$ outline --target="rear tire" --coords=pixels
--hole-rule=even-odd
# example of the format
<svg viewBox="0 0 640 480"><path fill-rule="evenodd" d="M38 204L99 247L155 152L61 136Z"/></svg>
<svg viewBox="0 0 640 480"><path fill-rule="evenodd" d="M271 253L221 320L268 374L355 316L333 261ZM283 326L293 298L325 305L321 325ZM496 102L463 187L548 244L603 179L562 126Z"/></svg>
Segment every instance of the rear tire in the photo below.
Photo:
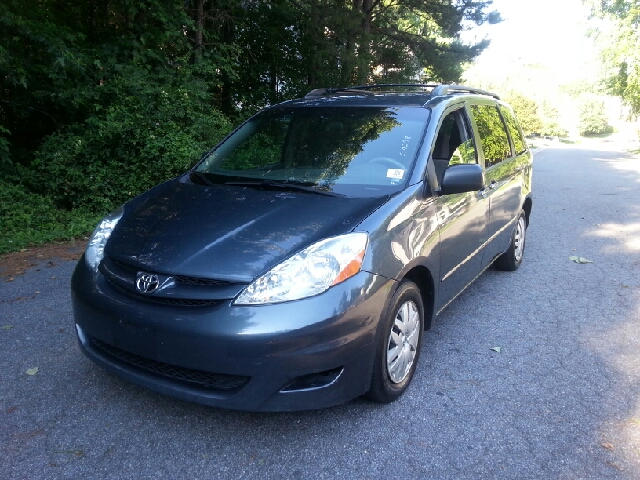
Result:
<svg viewBox="0 0 640 480"><path fill-rule="evenodd" d="M527 224L525 211L521 210L514 230L509 248L500 256L494 261L494 266L497 270L506 271L516 271L522 262L524 254L525 246Z"/></svg>
<svg viewBox="0 0 640 480"><path fill-rule="evenodd" d="M414 374L419 357L421 348L424 328L424 310L421 293L416 284L410 281L404 281L395 292L392 298L388 309L381 321L381 330L376 348L376 353L370 389L366 395L369 399L382 403L389 403L400 397L408 387Z"/></svg>

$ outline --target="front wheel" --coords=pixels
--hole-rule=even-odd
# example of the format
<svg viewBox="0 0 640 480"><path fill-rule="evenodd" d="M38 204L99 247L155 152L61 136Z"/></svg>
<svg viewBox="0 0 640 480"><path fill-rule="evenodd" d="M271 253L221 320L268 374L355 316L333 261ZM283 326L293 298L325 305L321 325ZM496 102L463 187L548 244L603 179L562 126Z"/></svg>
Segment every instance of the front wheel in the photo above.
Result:
<svg viewBox="0 0 640 480"><path fill-rule="evenodd" d="M517 221L509 248L500 256L495 261L494 265L497 270L508 271L516 271L522 262L524 254L526 233L527 224L525 211L521 210L520 214Z"/></svg>
<svg viewBox="0 0 640 480"><path fill-rule="evenodd" d="M378 340L374 367L370 389L366 396L371 399L383 403L389 403L400 397L407 388L413 376L419 356L422 342L424 326L424 309L421 295L417 286L412 281L404 281L394 294L385 317L381 319L381 333Z"/></svg>

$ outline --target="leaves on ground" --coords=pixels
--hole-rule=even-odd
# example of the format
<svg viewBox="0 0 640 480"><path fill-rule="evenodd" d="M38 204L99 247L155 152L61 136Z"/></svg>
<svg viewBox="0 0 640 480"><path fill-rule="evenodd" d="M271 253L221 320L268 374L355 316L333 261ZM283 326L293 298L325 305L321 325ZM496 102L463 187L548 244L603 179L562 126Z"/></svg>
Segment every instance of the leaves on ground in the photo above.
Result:
<svg viewBox="0 0 640 480"><path fill-rule="evenodd" d="M570 255L569 260L579 264L585 264L592 263L594 262L583 257L577 256L571 256Z"/></svg>
<svg viewBox="0 0 640 480"><path fill-rule="evenodd" d="M4 325L0 328L3 330L9 330L13 328L13 325L7 324L8 325Z"/></svg>
<svg viewBox="0 0 640 480"><path fill-rule="evenodd" d="M28 375L33 376L37 374L39 369L38 367L34 367L27 370L26 373Z"/></svg>
<svg viewBox="0 0 640 480"><path fill-rule="evenodd" d="M492 347L489 349L498 353L501 353L501 347L497 346L496 347Z"/></svg>
<svg viewBox="0 0 640 480"><path fill-rule="evenodd" d="M614 445L609 442L604 442L600 445L606 449L609 450L613 450L615 449Z"/></svg>

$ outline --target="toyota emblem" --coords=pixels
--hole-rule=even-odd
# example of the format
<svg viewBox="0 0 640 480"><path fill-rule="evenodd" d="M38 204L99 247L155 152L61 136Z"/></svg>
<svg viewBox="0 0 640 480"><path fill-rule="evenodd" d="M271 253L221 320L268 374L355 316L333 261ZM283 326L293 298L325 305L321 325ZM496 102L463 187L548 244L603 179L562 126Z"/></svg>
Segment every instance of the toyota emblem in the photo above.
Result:
<svg viewBox="0 0 640 480"><path fill-rule="evenodd" d="M157 275L139 272L137 276L136 285L137 290L142 293L148 294L152 293L157 290L160 284L159 279Z"/></svg>

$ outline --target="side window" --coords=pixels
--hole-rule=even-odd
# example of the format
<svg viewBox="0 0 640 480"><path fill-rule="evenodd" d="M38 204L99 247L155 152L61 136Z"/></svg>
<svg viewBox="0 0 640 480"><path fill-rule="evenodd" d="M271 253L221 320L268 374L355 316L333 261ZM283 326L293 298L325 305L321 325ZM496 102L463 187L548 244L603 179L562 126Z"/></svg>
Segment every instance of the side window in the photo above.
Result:
<svg viewBox="0 0 640 480"><path fill-rule="evenodd" d="M511 156L511 150L505 126L496 106L486 105L472 105L471 108L477 126L484 155L486 168L499 163Z"/></svg>
<svg viewBox="0 0 640 480"><path fill-rule="evenodd" d="M516 119L514 115L510 109L501 106L500 111L505 121L510 135L512 140L516 156L526 151L526 144L522 134L522 132Z"/></svg>
<svg viewBox="0 0 640 480"><path fill-rule="evenodd" d="M468 126L468 119L463 108L461 108L447 114L442 121L437 135L432 154L432 158L439 184L445 171L448 166L458 164L473 164L477 163L477 157L475 145Z"/></svg>
<svg viewBox="0 0 640 480"><path fill-rule="evenodd" d="M463 142L455 149L449 162L449 165L464 164L477 164L477 157L476 153L475 144L471 137Z"/></svg>

